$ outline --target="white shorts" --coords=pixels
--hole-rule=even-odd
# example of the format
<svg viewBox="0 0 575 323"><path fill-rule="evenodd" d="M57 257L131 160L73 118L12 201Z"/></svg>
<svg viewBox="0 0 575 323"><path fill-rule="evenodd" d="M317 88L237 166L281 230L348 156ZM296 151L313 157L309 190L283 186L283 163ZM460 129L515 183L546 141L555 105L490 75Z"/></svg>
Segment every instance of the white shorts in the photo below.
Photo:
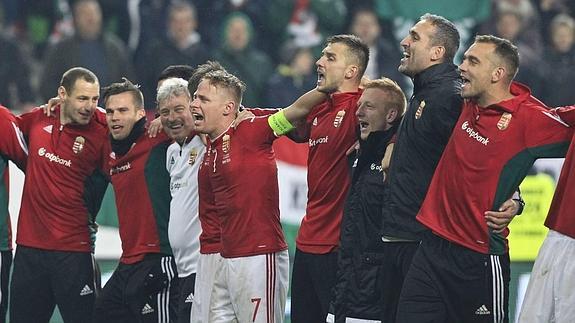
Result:
<svg viewBox="0 0 575 323"><path fill-rule="evenodd" d="M210 254L200 254L198 260L194 294L194 299L192 307L190 322L193 323L208 323L209 310L210 306L212 291L214 284L216 274L219 270L223 262L223 259L219 253L214 253Z"/></svg>
<svg viewBox="0 0 575 323"><path fill-rule="evenodd" d="M272 322L279 323L284 322L285 312L285 306L289 281L289 261L288 250L278 252L247 257L229 258L224 258L223 264L217 274L211 301L209 323L247 322L266 323Z"/></svg>
<svg viewBox="0 0 575 323"><path fill-rule="evenodd" d="M554 231L550 230L540 249L533 268L519 318L520 323L546 323L553 322L560 323L575 322L575 239Z"/></svg>

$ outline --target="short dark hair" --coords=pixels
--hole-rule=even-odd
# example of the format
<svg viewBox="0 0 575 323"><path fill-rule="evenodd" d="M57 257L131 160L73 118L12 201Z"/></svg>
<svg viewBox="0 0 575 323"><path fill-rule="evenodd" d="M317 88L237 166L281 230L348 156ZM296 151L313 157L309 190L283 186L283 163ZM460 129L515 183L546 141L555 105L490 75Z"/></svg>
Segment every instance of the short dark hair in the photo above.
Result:
<svg viewBox="0 0 575 323"><path fill-rule="evenodd" d="M427 13L420 17L420 21L428 21L435 27L435 31L431 37L431 42L433 46L443 46L445 49L445 61L449 61L452 62L458 50L460 41L460 35L455 25L451 21L441 16Z"/></svg>
<svg viewBox="0 0 575 323"><path fill-rule="evenodd" d="M123 77L121 82L113 83L107 86L102 89L103 93L103 101L105 105L110 96L120 94L126 92L130 92L132 95L136 108L144 109L144 100L143 95L139 88L140 86L131 82L131 81L124 77Z"/></svg>
<svg viewBox="0 0 575 323"><path fill-rule="evenodd" d="M89 83L99 83L97 76L91 71L85 68L81 67L75 67L66 71L63 75L60 82L60 86L64 87L64 88L68 94L73 91L75 82L79 79L83 79L85 81Z"/></svg>
<svg viewBox="0 0 575 323"><path fill-rule="evenodd" d="M191 95L193 96L201 80L207 73L220 70L226 72L225 68L217 61L210 61L209 59L206 63L198 65L195 70L195 71L188 81L188 89Z"/></svg>
<svg viewBox="0 0 575 323"><path fill-rule="evenodd" d="M327 44L340 43L344 44L349 49L348 53L349 53L348 57L355 61L359 68L359 78L361 79L367 67L369 59L369 47L358 37L354 35L345 35L336 35L328 37L326 42Z"/></svg>
<svg viewBox="0 0 575 323"><path fill-rule="evenodd" d="M519 54L517 46L516 46L508 40L503 38L497 37L493 35L478 35L474 38L476 43L489 43L494 45L495 49L494 51L497 56L502 59L504 63L508 69L508 80L511 81L516 75L518 71L519 67Z"/></svg>
<svg viewBox="0 0 575 323"><path fill-rule="evenodd" d="M158 77L158 82L171 78L180 78L186 80L186 81L193 75L194 71L193 67L186 65L170 65L163 70Z"/></svg>
<svg viewBox="0 0 575 323"><path fill-rule="evenodd" d="M202 80L207 80L212 85L216 87L225 89L233 95L234 99L238 105L241 103L242 97L246 87L244 83L239 78L234 75L223 70L216 70L207 73L203 76Z"/></svg>

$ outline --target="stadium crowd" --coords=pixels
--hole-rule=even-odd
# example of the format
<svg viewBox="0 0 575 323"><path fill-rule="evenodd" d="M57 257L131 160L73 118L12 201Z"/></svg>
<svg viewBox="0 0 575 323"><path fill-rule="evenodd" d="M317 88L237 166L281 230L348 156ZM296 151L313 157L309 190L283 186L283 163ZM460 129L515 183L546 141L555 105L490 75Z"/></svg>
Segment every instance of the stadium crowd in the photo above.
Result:
<svg viewBox="0 0 575 323"><path fill-rule="evenodd" d="M407 94L411 93L410 81L397 72L395 62L402 56L398 44L412 24L425 12L438 13L453 21L461 32L461 49L471 44L476 33L492 34L509 39L518 45L523 59L518 80L529 83L535 94L549 105L563 105L574 101L573 92L558 85L571 83L574 77L567 67L572 65L575 54L573 42L575 5L568 0L510 0L446 1L427 3L416 1L339 0L273 1L258 0L222 1L196 0L183 1L161 0L150 1L114 0L101 0L98 5L75 6L76 0L2 0L0 4L1 78L8 81L0 85L0 102L13 109L22 110L43 102L54 95L58 81L63 72L74 66L84 66L94 71L105 85L124 77L142 85L145 97L154 97L155 79L165 66L176 64L198 65L210 58L219 60L226 68L240 77L248 86L244 100L247 105L280 106L288 104L313 85L315 79L313 62L321 50L326 36L347 33L358 35L371 48L371 58L366 73L371 79L383 74L397 81ZM464 51L460 50L457 57L458 62ZM254 64L260 68L245 68ZM152 103L146 108L154 109Z"/></svg>

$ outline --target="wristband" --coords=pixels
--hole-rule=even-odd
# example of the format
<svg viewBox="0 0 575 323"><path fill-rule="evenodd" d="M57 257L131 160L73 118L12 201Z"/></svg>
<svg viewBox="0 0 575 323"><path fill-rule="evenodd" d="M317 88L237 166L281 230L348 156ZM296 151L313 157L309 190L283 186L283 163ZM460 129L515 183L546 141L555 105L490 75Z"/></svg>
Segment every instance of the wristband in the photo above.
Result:
<svg viewBox="0 0 575 323"><path fill-rule="evenodd" d="M268 118L268 123L276 135L279 136L283 135L289 132L295 128L287 119L284 114L284 110L280 110L272 115Z"/></svg>
<svg viewBox="0 0 575 323"><path fill-rule="evenodd" d="M517 214L515 215L521 215L523 211L525 206L525 202L521 199L514 198L511 200L518 202L519 205Z"/></svg>

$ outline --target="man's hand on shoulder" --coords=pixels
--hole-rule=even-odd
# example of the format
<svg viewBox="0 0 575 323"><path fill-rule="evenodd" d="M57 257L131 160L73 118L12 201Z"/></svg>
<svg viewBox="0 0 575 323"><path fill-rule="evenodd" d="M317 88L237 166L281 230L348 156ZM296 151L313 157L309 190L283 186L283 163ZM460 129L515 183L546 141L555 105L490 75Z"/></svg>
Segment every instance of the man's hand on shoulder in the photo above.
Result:
<svg viewBox="0 0 575 323"><path fill-rule="evenodd" d="M52 97L54 98L50 98L47 103L40 106L40 107L44 112L45 115L49 117L50 116L51 116L56 107L57 106L61 103L61 99L58 97Z"/></svg>

